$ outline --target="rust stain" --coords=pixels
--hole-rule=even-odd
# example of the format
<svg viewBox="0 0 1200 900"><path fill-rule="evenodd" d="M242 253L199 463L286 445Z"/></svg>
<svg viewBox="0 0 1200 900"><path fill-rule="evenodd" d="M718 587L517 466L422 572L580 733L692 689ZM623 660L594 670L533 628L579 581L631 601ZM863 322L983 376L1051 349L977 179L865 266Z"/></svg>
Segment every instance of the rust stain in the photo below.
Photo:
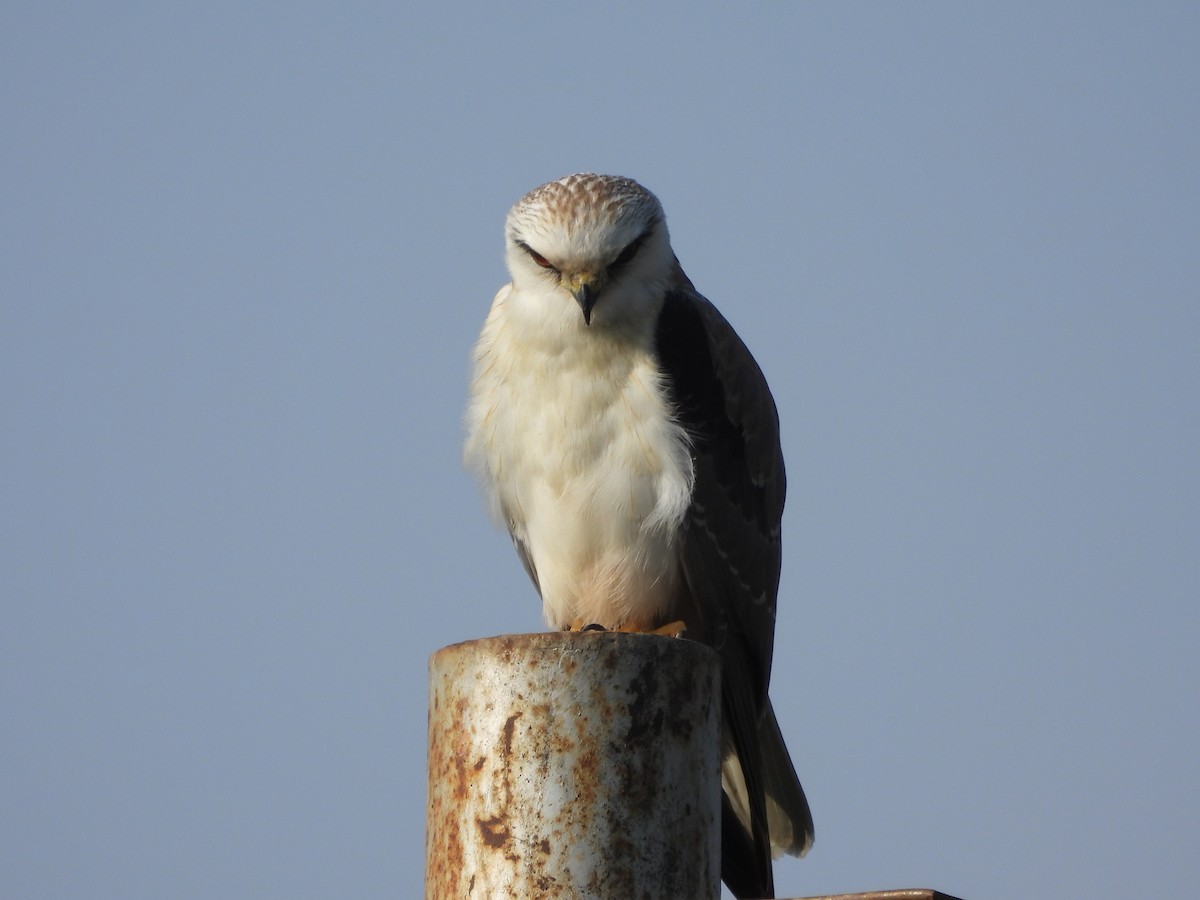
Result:
<svg viewBox="0 0 1200 900"><path fill-rule="evenodd" d="M426 846L426 899L483 895L558 898L588 894L636 898L665 896L716 897L713 852L705 836L719 826L719 787L691 795L697 765L679 766L683 744L713 740L712 756L699 768L716 772L716 705L707 696L714 688L712 663L680 649L688 642L614 634L554 634L494 637L438 652L430 699L429 766L429 827ZM603 862L578 869L579 859Z"/></svg>
<svg viewBox="0 0 1200 900"><path fill-rule="evenodd" d="M505 816L497 815L486 819L477 819L476 823L480 831L481 838L486 846L493 849L504 849L511 837Z"/></svg>
<svg viewBox="0 0 1200 900"><path fill-rule="evenodd" d="M505 758L511 756L513 738L516 720L521 717L524 713L518 712L510 715L506 720L503 730L503 750Z"/></svg>

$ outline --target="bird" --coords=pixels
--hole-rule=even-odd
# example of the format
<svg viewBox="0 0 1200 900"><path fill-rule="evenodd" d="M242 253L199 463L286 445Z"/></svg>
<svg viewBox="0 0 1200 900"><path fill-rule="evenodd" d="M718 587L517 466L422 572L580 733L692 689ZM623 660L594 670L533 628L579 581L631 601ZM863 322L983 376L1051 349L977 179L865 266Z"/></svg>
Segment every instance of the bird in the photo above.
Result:
<svg viewBox="0 0 1200 900"><path fill-rule="evenodd" d="M463 460L479 481L494 516L508 531L553 629L667 630L709 644L719 653L722 680L722 879L737 898L774 896L772 860L783 854L803 856L813 843L812 816L768 697L781 562L780 524L787 490L776 406L760 366L726 319L690 282L672 249L663 207L655 195L631 178L582 172L537 186L512 206L505 223L505 261L512 280L496 293L474 350Z"/></svg>

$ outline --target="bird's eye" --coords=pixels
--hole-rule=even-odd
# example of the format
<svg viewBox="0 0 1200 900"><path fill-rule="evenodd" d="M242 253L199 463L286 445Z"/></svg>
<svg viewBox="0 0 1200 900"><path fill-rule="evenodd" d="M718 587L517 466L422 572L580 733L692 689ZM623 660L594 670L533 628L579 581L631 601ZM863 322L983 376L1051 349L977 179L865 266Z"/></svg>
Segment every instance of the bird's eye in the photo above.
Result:
<svg viewBox="0 0 1200 900"><path fill-rule="evenodd" d="M557 271L556 267L551 264L548 260L525 243L521 243L520 245L536 264L543 268Z"/></svg>
<svg viewBox="0 0 1200 900"><path fill-rule="evenodd" d="M625 247L624 249L612 263L612 267L619 267L629 262L637 253L646 235L641 235Z"/></svg>

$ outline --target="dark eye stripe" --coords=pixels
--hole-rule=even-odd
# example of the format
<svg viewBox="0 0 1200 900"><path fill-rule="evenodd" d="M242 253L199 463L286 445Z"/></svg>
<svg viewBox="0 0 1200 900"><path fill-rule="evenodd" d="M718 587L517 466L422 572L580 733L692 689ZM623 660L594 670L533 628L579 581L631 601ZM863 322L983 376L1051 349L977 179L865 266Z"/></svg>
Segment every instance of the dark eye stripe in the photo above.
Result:
<svg viewBox="0 0 1200 900"><path fill-rule="evenodd" d="M527 244L523 242L517 243L532 259L537 265L543 268L558 270L544 257L535 251Z"/></svg>
<svg viewBox="0 0 1200 900"><path fill-rule="evenodd" d="M623 265L629 262L637 253L645 239L648 233L644 233L627 245L612 263L611 266L615 268Z"/></svg>

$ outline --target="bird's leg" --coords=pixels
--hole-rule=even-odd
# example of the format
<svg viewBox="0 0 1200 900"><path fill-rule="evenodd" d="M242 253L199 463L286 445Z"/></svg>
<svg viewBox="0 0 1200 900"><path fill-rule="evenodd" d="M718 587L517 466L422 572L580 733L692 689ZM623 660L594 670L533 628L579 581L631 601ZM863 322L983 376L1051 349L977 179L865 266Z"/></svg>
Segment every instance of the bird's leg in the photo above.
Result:
<svg viewBox="0 0 1200 900"><path fill-rule="evenodd" d="M584 619L578 617L562 630L571 632L606 631L626 633L641 633L669 637L683 637L686 632L686 623L681 620L676 620L654 628L646 628L637 623L626 623L611 629L596 623L586 623Z"/></svg>
<svg viewBox="0 0 1200 900"><path fill-rule="evenodd" d="M602 625L594 623L589 623L581 617L576 617L572 622L563 627L562 631L571 632L598 631L606 631L609 630Z"/></svg>
<svg viewBox="0 0 1200 900"><path fill-rule="evenodd" d="M622 626L614 630L623 632L636 633L643 633L669 637L683 637L686 632L686 625L684 621L680 620L676 620L652 629L644 629L634 626Z"/></svg>

